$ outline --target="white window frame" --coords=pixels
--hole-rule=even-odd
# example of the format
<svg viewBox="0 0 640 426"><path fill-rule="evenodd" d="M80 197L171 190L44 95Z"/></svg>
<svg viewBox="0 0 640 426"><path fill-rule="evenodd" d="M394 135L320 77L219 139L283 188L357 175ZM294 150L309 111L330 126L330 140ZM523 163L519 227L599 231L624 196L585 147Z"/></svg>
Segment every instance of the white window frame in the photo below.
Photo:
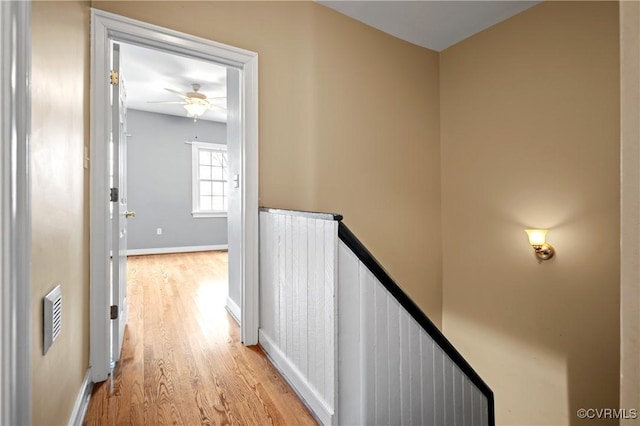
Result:
<svg viewBox="0 0 640 426"><path fill-rule="evenodd" d="M200 198L199 153L201 150L216 151L221 151L228 152L228 148L226 144L198 142L193 141L188 143L190 143L192 147L192 179L191 183L192 187L192 217L198 218L227 217L229 211L204 211L200 210L199 203ZM227 179L227 189L226 193L228 201L228 198L229 183ZM227 178L228 176L228 163L227 165Z"/></svg>

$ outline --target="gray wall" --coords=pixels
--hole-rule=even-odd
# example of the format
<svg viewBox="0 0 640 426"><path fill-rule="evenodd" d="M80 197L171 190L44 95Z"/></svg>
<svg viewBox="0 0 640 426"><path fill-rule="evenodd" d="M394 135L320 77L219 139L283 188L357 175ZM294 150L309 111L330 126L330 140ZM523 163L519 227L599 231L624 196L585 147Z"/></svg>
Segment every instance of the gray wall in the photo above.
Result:
<svg viewBox="0 0 640 426"><path fill-rule="evenodd" d="M191 213L192 204L191 171L191 145L184 142L196 140L204 142L226 143L226 124L201 120L194 123L193 119L128 109L127 123L128 141L127 155L127 170L128 210L136 212L136 217L128 221L128 246L129 250L216 245L227 244L227 218L192 218ZM156 235L156 228L162 228L162 235Z"/></svg>

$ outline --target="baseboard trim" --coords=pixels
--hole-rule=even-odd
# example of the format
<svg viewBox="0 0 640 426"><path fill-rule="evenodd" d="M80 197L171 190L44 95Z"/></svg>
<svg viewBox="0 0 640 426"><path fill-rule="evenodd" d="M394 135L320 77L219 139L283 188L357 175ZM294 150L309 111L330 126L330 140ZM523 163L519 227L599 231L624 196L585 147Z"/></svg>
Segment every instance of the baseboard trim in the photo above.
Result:
<svg viewBox="0 0 640 426"><path fill-rule="evenodd" d="M292 364L286 356L272 339L265 333L263 329L259 329L259 343L272 363L307 406L320 423L326 425L332 425L334 420L334 411L326 404L322 398L311 386L303 375L296 366Z"/></svg>
<svg viewBox="0 0 640 426"><path fill-rule="evenodd" d="M69 426L81 426L83 422L90 401L93 384L90 378L90 374L91 370L89 368L81 385L79 393L76 399L72 413L68 423Z"/></svg>
<svg viewBox="0 0 640 426"><path fill-rule="evenodd" d="M176 253L194 252L205 251L224 250L228 250L228 244L224 244L220 245L195 246L175 247L161 248L139 249L133 249L127 250L127 256L140 255L163 254Z"/></svg>
<svg viewBox="0 0 640 426"><path fill-rule="evenodd" d="M241 323L241 310L239 306L229 297L227 297L225 307L231 316L236 322L239 326Z"/></svg>

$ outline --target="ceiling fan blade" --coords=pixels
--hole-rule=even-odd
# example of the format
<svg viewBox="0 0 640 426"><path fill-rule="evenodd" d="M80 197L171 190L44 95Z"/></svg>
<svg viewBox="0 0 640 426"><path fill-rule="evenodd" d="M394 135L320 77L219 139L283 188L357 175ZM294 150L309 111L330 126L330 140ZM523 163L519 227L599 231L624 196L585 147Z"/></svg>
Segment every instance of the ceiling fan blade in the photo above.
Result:
<svg viewBox="0 0 640 426"><path fill-rule="evenodd" d="M225 111L227 110L227 108L213 104L209 103L209 109L214 109L214 108Z"/></svg>
<svg viewBox="0 0 640 426"><path fill-rule="evenodd" d="M165 104L183 104L186 102L180 101L147 101L147 103Z"/></svg>
<svg viewBox="0 0 640 426"><path fill-rule="evenodd" d="M166 90L173 93L178 95L183 98L187 98L188 96L185 94L175 90L169 88L165 88L165 90Z"/></svg>

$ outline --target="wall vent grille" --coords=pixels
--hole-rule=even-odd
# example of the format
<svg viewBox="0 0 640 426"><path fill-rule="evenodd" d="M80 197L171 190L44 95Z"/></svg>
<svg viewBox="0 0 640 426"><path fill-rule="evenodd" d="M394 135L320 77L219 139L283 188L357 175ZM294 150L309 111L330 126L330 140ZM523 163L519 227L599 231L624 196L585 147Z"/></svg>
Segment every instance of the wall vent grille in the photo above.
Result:
<svg viewBox="0 0 640 426"><path fill-rule="evenodd" d="M45 355L62 330L62 297L61 286L58 285L44 297L44 321L43 325L44 335L44 342L43 351Z"/></svg>

